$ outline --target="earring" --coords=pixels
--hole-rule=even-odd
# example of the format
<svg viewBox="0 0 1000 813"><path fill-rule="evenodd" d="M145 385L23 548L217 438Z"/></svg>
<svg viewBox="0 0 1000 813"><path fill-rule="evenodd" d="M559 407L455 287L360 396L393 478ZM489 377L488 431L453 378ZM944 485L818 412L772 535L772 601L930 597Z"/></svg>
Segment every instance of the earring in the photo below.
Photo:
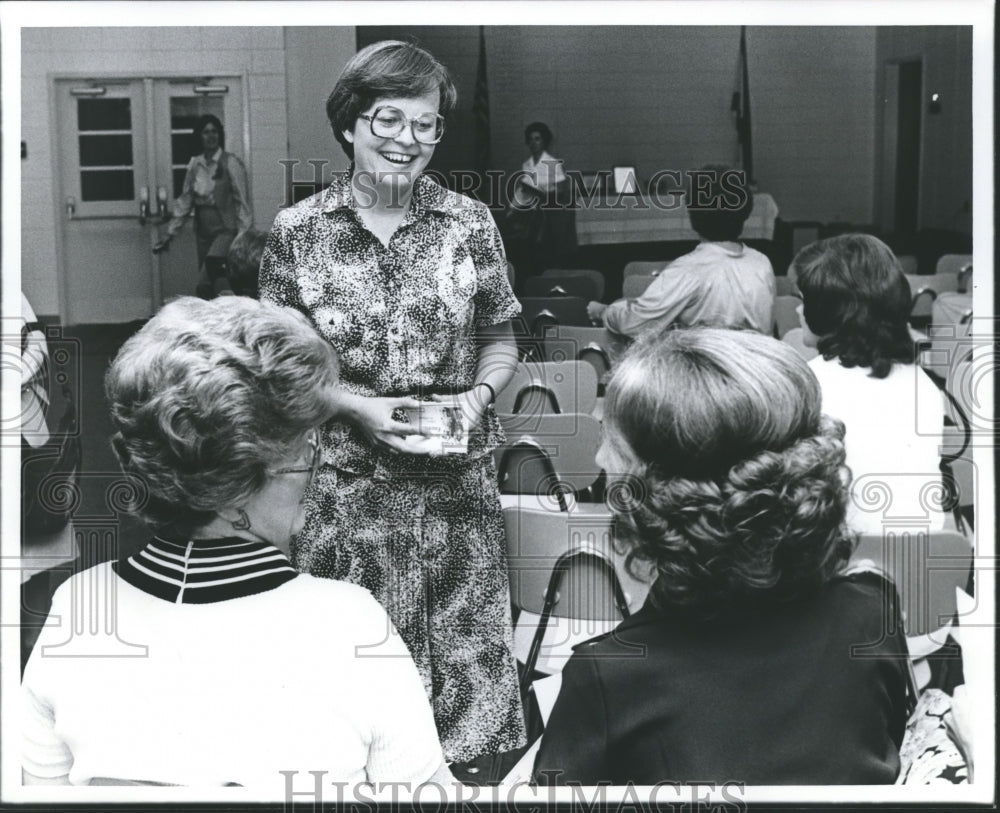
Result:
<svg viewBox="0 0 1000 813"><path fill-rule="evenodd" d="M239 518L231 522L232 527L236 530L241 531L245 531L251 529L251 521L244 509L238 509Z"/></svg>

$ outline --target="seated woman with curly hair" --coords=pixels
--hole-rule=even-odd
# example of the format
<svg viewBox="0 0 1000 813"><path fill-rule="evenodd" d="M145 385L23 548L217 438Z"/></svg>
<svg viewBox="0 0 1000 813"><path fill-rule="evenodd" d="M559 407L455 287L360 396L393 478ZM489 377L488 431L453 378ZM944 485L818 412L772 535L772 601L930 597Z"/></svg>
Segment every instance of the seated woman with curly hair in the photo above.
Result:
<svg viewBox="0 0 1000 813"><path fill-rule="evenodd" d="M732 781L750 784L892 784L899 770L898 752L906 720L906 647L885 582L871 574L845 574L854 543L843 527L847 481L840 424L821 415L819 388L806 363L791 347L757 333L694 328L645 336L629 352L608 386L604 438L597 458L624 499L615 501L616 534L631 563L649 562L657 573L646 604L609 634L579 647L563 671L561 690L543 736L534 771L539 784L600 783L652 785L664 781Z"/></svg>
<svg viewBox="0 0 1000 813"><path fill-rule="evenodd" d="M238 296L206 301L188 297L172 301L123 346L105 379L114 428L112 444L134 489L134 511L151 526L151 540L138 552L78 573L55 592L51 612L24 672L22 762L25 784L144 784L253 786L267 800L285 799L291 785L287 773L323 772L324 782L361 783L450 781L424 688L412 659L381 606L363 587L295 572L287 557L290 539L304 523L303 499L321 462L318 427L334 413L338 373L336 353L299 312Z"/></svg>

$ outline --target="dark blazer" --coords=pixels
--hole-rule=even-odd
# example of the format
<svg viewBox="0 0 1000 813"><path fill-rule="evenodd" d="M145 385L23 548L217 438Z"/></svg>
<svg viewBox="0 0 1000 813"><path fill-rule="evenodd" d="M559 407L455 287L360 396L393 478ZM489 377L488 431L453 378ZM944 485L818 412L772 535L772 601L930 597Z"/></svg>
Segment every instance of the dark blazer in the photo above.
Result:
<svg viewBox="0 0 1000 813"><path fill-rule="evenodd" d="M599 783L652 785L663 781L738 782L755 785L786 784L878 784L894 782L899 770L898 750L907 720L907 652L893 587L873 573L835 579L810 599L778 608L746 610L715 622L699 622L656 610L649 602L612 632L579 647L564 669L562 687L545 732L534 769L538 784Z"/></svg>

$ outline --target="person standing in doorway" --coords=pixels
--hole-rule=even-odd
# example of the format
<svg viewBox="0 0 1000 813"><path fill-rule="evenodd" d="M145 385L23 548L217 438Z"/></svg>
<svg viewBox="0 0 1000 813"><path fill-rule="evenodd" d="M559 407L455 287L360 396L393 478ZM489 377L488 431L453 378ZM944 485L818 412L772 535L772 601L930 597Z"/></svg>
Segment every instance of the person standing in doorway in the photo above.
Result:
<svg viewBox="0 0 1000 813"><path fill-rule="evenodd" d="M175 201L172 218L167 226L166 236L153 247L154 254L166 250L174 237L181 229L189 215L194 211L197 252L200 276L197 293L204 298L212 298L214 281L225 274L225 259L230 246L237 234L253 228L254 218L250 201L246 168L237 156L225 150L225 132L222 122L213 114L205 114L198 119L192 134L200 140L201 151L192 156L188 165L181 194Z"/></svg>

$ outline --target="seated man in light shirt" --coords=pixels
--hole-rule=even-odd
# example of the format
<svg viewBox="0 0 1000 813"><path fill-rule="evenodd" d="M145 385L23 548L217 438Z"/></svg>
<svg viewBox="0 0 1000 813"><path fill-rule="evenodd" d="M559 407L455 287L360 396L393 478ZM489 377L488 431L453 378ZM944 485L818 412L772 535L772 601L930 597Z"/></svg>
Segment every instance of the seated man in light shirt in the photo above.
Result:
<svg viewBox="0 0 1000 813"><path fill-rule="evenodd" d="M673 325L684 327L698 325L755 330L770 335L773 330L773 305L775 294L775 278L770 262L766 256L738 241L742 228L752 209L753 201L744 173L719 167L707 167L698 174L702 182L696 182L688 200L688 212L694 229L703 240L695 249L666 266L639 298L619 300L609 305L598 302L589 302L588 311L591 320L617 334L633 338L644 332Z"/></svg>

